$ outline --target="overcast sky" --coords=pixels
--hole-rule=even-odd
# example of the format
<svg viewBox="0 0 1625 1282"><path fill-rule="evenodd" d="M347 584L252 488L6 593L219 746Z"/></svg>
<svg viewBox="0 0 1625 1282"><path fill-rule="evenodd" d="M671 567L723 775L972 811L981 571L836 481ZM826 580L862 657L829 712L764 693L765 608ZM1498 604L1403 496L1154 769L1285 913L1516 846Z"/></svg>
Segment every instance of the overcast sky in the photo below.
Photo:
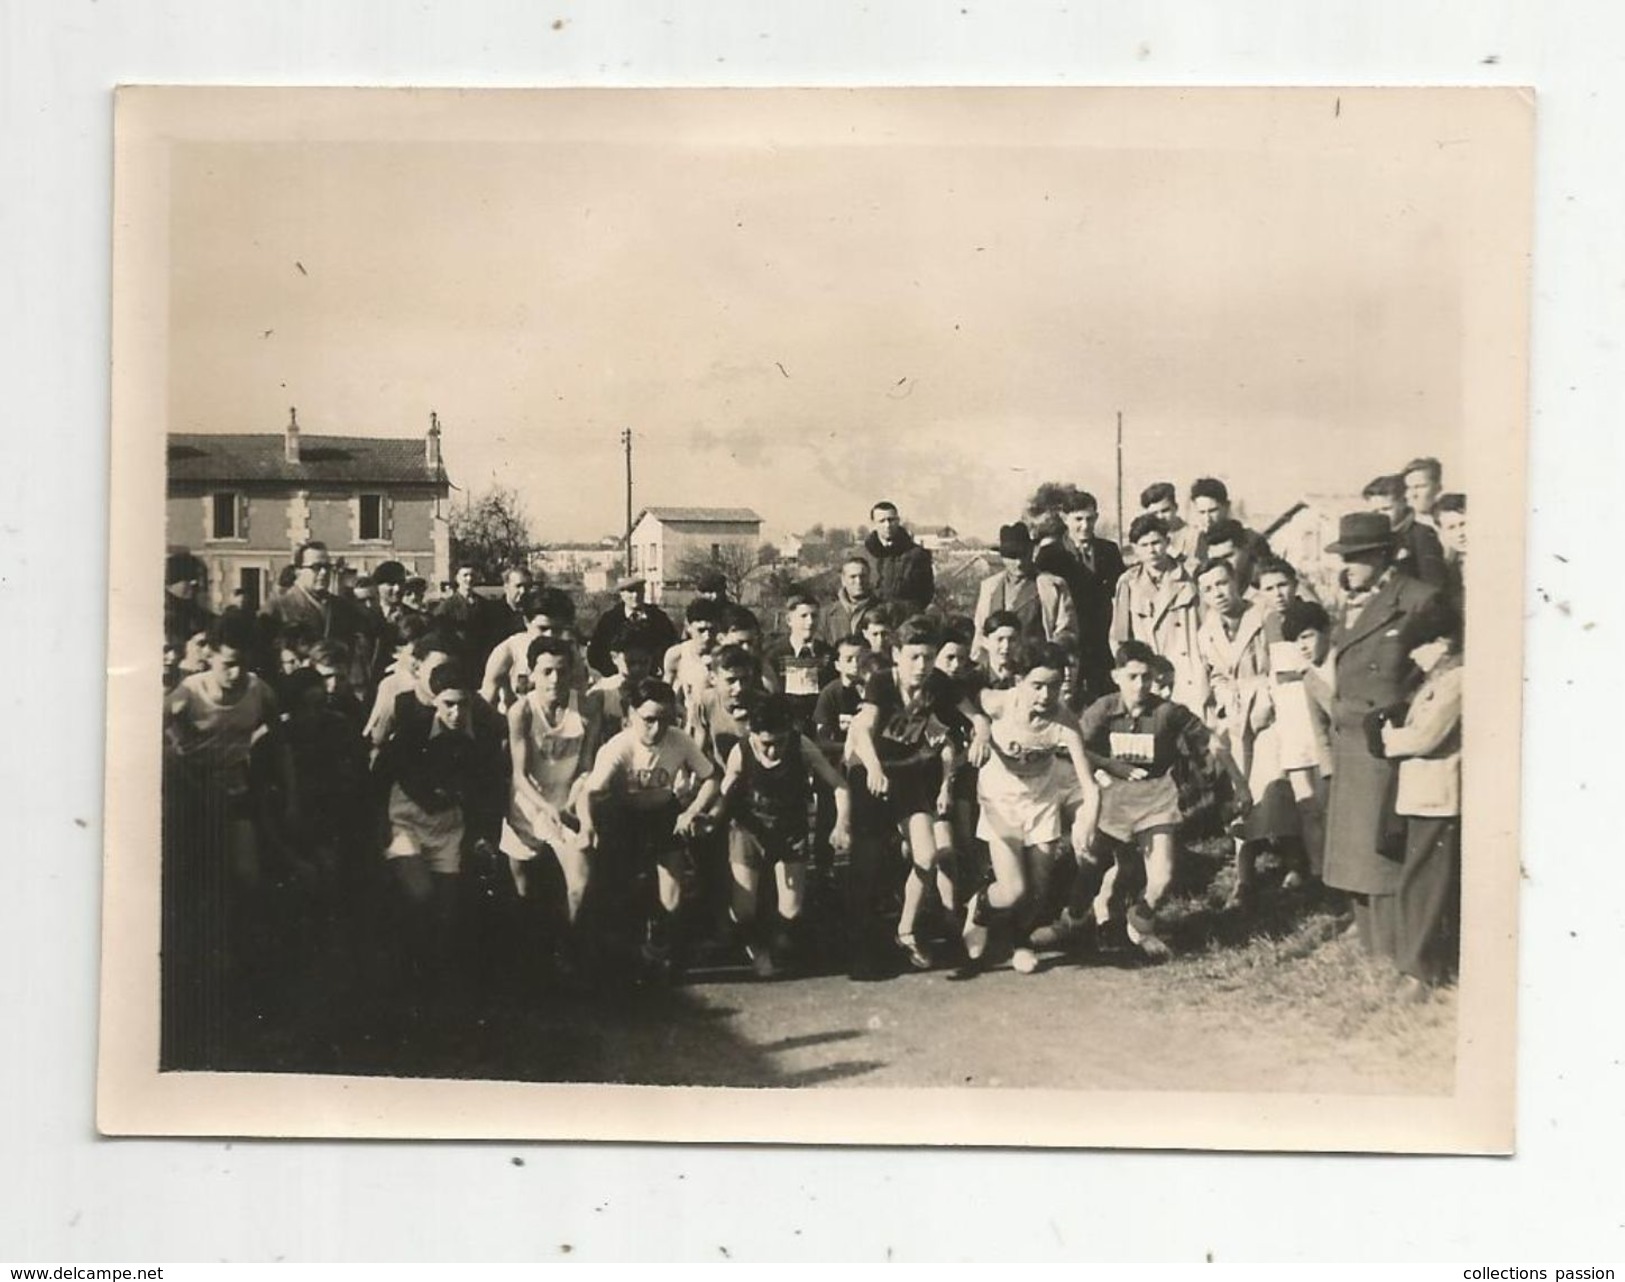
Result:
<svg viewBox="0 0 1625 1282"><path fill-rule="evenodd" d="M1222 474L1260 523L1305 492L1347 492L1418 453L1455 459L1461 424L1460 178L1453 151L1317 93L1284 112L1251 109L1219 135L1208 112L1185 105L1157 129L1137 133L1057 100L954 102L843 94L787 101L735 92L726 102L597 96L526 112L520 129L405 128L419 140L190 141L171 152L170 426L177 431L278 431L293 405L307 434L419 435L438 410L453 483L477 493L496 480L518 487L540 538L594 538L622 527L619 430L636 432L636 502L754 506L771 534L865 520L871 499L890 496L915 525L946 523L989 539L1041 479L1079 481L1113 508L1113 414L1126 418L1128 503L1148 481Z"/></svg>

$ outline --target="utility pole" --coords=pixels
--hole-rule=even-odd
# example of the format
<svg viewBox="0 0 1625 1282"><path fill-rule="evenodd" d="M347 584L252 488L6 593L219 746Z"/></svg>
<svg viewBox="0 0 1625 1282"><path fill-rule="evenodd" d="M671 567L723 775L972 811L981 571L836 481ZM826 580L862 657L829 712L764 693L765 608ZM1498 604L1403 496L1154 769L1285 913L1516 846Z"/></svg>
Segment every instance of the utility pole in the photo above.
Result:
<svg viewBox="0 0 1625 1282"><path fill-rule="evenodd" d="M632 493L633 478L632 469L632 432L630 428L624 428L620 434L620 441L623 447L625 460L625 537L624 546L627 575L633 574L632 543L633 502Z"/></svg>
<svg viewBox="0 0 1625 1282"><path fill-rule="evenodd" d="M1118 541L1121 545L1127 538L1127 530L1124 524L1123 459L1123 414L1119 410L1116 415L1116 474Z"/></svg>

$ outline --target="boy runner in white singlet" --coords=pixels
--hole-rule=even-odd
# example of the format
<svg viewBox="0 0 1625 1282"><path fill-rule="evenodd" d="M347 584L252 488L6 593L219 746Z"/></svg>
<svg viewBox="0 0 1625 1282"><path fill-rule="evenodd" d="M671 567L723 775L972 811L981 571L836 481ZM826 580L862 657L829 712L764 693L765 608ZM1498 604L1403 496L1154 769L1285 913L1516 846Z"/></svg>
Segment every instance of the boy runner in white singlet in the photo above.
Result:
<svg viewBox="0 0 1625 1282"><path fill-rule="evenodd" d="M991 754L977 777L981 810L977 834L988 843L995 881L972 899L966 914L966 952L973 961L985 951L989 923L1001 914L1008 914L1014 929L1013 969L1032 974L1039 962L1027 936L1045 912L1054 869L1066 853L1066 814L1072 812L1071 837L1074 851L1087 852L1099 815L1100 790L1093 780L1080 733L1072 723L1060 695L1069 655L1061 645L1045 643L1035 648L1026 671L1012 690L983 692L982 706L992 718Z"/></svg>
<svg viewBox="0 0 1625 1282"><path fill-rule="evenodd" d="M574 646L564 637L532 636L526 658L530 690L508 709L508 729L513 774L509 805L501 841L518 895L523 899L535 895L530 865L537 856L552 856L559 864L565 886L559 959L567 964L569 935L576 922L589 879L589 861L573 809L577 791L601 732L595 718L583 712L582 699L573 687Z"/></svg>

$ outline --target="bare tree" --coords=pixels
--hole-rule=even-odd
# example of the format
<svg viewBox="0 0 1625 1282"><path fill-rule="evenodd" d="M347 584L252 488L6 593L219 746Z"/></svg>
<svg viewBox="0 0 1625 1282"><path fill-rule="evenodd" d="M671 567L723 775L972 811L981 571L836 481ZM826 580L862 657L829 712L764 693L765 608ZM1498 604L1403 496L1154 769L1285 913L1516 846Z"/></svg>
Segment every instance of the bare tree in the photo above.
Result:
<svg viewBox="0 0 1625 1282"><path fill-rule="evenodd" d="M1040 484L1028 502L1026 515L1031 518L1037 518L1050 513L1060 513L1070 509L1078 503L1082 493L1075 484L1058 482L1047 482Z"/></svg>
<svg viewBox="0 0 1625 1282"><path fill-rule="evenodd" d="M506 487L494 486L462 509L453 510L449 520L452 558L456 565L472 564L483 583L499 582L506 568L516 565L527 566L537 546L517 491Z"/></svg>
<svg viewBox="0 0 1625 1282"><path fill-rule="evenodd" d="M677 565L677 577L684 582L692 583L707 573L720 573L727 583L730 599L737 601L741 598L745 580L758 563L752 549L745 544L724 543L716 546L711 552L695 550L682 555Z"/></svg>

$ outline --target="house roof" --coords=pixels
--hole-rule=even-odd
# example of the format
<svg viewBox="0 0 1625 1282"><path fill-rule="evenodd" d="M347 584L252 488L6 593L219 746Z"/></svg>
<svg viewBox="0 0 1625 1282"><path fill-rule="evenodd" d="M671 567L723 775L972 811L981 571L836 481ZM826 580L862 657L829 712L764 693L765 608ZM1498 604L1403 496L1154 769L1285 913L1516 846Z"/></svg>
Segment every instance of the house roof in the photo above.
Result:
<svg viewBox="0 0 1625 1282"><path fill-rule="evenodd" d="M636 524L646 515L651 515L664 522L674 522L704 524L732 524L749 523L760 524L763 518L749 508L722 508L666 506L649 506L639 514Z"/></svg>
<svg viewBox="0 0 1625 1282"><path fill-rule="evenodd" d="M168 474L171 481L235 483L263 482L310 483L409 483L447 486L445 469L427 466L425 439L312 435L300 433L300 463L290 464L285 457L284 434L248 434L171 433L168 438Z"/></svg>

